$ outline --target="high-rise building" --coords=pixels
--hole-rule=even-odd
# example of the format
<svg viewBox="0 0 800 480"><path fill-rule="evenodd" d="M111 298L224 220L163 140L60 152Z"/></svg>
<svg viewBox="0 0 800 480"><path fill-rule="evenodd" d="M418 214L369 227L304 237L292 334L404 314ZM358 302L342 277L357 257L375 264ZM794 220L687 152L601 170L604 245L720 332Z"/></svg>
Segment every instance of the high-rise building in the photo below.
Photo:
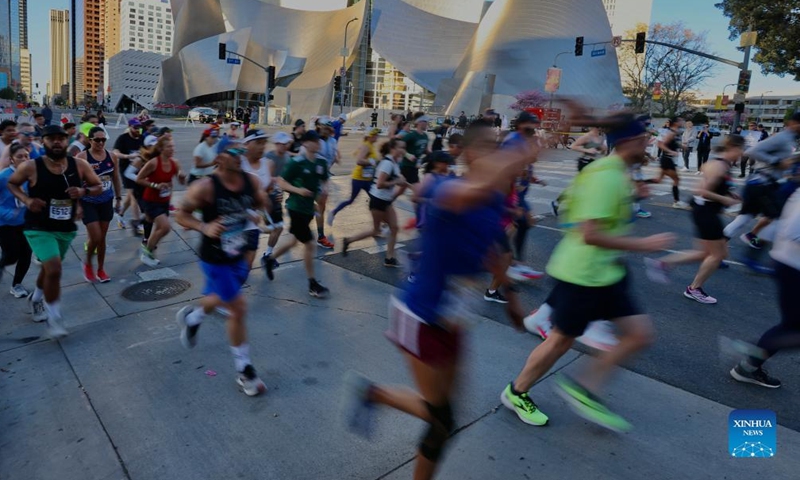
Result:
<svg viewBox="0 0 800 480"><path fill-rule="evenodd" d="M120 14L121 0L106 0L104 4L104 60L108 60L120 51L120 33L121 21Z"/></svg>
<svg viewBox="0 0 800 480"><path fill-rule="evenodd" d="M18 0L19 4L18 13L19 17L20 33L20 49L28 49L28 39L27 0Z"/></svg>
<svg viewBox="0 0 800 480"><path fill-rule="evenodd" d="M69 11L70 16L71 62L71 77L69 82L70 88L70 96L69 100L71 104L76 105L83 102L84 96L83 74L78 82L78 63L83 64L85 54L84 31L84 20L85 0L71 0L71 7Z"/></svg>
<svg viewBox="0 0 800 480"><path fill-rule="evenodd" d="M25 0L0 0L0 88L10 87L17 91L21 89L20 79L21 75L21 42L20 35L22 30L27 31L27 25L23 26L20 16L20 10L27 7L19 3Z"/></svg>
<svg viewBox="0 0 800 480"><path fill-rule="evenodd" d="M20 87L23 92L30 97L33 93L32 83L31 60L31 55L29 49L24 47L20 49L20 63L21 67L20 74Z"/></svg>
<svg viewBox="0 0 800 480"><path fill-rule="evenodd" d="M85 51L84 60L84 73L83 90L84 101L91 102L97 98L98 92L102 92L103 84L103 68L105 59L104 50L105 33L104 16L104 0L84 0L84 47Z"/></svg>
<svg viewBox="0 0 800 480"><path fill-rule="evenodd" d="M51 68L50 87L48 93L48 97L61 96L62 86L71 84L70 71L70 12L67 10L50 10L50 40Z"/></svg>
<svg viewBox="0 0 800 480"><path fill-rule="evenodd" d="M613 36L625 36L626 32L633 30L640 24L645 24L649 26L651 19L653 0L603 0L603 4L605 8L611 28Z"/></svg>
<svg viewBox="0 0 800 480"><path fill-rule="evenodd" d="M162 0L121 0L120 7L120 51L129 50L137 50L156 53L163 55L171 55L173 42L173 17L170 3Z"/></svg>

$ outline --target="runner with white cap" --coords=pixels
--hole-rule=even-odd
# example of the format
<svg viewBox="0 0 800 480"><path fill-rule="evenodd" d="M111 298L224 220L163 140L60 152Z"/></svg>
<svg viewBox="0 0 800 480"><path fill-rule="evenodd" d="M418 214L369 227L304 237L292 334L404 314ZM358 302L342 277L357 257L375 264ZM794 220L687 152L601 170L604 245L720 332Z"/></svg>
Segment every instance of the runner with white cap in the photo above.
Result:
<svg viewBox="0 0 800 480"><path fill-rule="evenodd" d="M244 153L241 157L241 167L244 172L252 174L258 177L261 187L265 192L273 182L268 162L264 155L267 143L269 137L265 131L260 129L250 129L246 134L244 141ZM252 265L259 242L260 230L253 222L249 222L245 229L245 236L247 243L244 248L244 258L248 266ZM224 145L229 142L223 140L220 145Z"/></svg>
<svg viewBox="0 0 800 480"><path fill-rule="evenodd" d="M277 133L271 138L276 148L266 154L267 161L272 178L272 183L268 186L267 190L272 207L267 217L267 229L270 231L267 248L262 259L262 266L266 257L272 253L284 228L283 213L283 191L279 185L277 180L281 175L285 166L291 159L291 155L289 149L293 139L291 135L282 131Z"/></svg>

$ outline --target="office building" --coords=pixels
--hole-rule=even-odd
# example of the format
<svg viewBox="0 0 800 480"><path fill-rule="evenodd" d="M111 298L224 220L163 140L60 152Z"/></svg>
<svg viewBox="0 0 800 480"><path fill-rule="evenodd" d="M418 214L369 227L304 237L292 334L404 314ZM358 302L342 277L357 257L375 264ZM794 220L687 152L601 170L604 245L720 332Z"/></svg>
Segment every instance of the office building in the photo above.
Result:
<svg viewBox="0 0 800 480"><path fill-rule="evenodd" d="M47 93L49 97L61 96L62 90L62 86L70 85L71 79L70 42L70 14L68 10L50 10L50 50L51 60L50 89Z"/></svg>
<svg viewBox="0 0 800 480"><path fill-rule="evenodd" d="M138 112L143 108L152 109L154 102L154 95L160 78L161 64L167 57L157 53L134 50L124 50L109 59L108 63L109 79L111 89L109 106L112 110L128 112Z"/></svg>
<svg viewBox="0 0 800 480"><path fill-rule="evenodd" d="M160 0L120 0L120 51L127 50L136 50L156 53L171 56L173 44L173 20L171 4Z"/></svg>
<svg viewBox="0 0 800 480"><path fill-rule="evenodd" d="M91 102L97 101L98 95L102 95L103 85L103 68L105 59L104 50L105 33L104 14L104 8L105 0L84 0L84 48L83 81L84 101Z"/></svg>
<svg viewBox="0 0 800 480"><path fill-rule="evenodd" d="M20 48L20 89L30 98L34 92L32 86L31 57L30 52L28 48Z"/></svg>
<svg viewBox="0 0 800 480"><path fill-rule="evenodd" d="M643 24L650 26L651 19L653 0L603 0L603 5L605 9L613 35L625 37L625 33L632 30L636 30L638 25Z"/></svg>

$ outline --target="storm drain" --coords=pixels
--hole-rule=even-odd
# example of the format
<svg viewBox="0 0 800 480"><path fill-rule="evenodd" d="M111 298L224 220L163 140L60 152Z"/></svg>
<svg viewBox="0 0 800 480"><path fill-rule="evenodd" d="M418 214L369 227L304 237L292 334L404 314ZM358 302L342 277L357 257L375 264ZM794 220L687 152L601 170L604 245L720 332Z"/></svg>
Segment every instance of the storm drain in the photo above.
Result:
<svg viewBox="0 0 800 480"><path fill-rule="evenodd" d="M177 296L186 291L191 287L191 283L185 280L168 278L141 282L130 286L121 292L123 297L131 301L142 302L159 301L171 298Z"/></svg>

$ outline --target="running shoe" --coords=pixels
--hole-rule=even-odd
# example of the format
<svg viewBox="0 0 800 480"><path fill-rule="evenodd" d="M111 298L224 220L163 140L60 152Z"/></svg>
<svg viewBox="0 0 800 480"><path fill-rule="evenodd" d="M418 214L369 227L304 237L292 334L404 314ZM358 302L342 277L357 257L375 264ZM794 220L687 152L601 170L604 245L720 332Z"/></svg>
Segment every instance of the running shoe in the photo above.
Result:
<svg viewBox="0 0 800 480"><path fill-rule="evenodd" d="M53 339L58 339L67 336L68 332L62 324L62 318L58 317L52 317L48 316L46 320L47 324L47 331L46 329L47 336Z"/></svg>
<svg viewBox="0 0 800 480"><path fill-rule="evenodd" d="M507 271L507 276L513 280L520 282L540 279L544 277L544 273L533 269L523 264L516 264L510 266Z"/></svg>
<svg viewBox="0 0 800 480"><path fill-rule="evenodd" d="M249 396L256 396L267 391L264 383L257 375L256 371L252 365L247 365L242 372L237 375L237 383L245 394Z"/></svg>
<svg viewBox="0 0 800 480"><path fill-rule="evenodd" d="M754 249L758 250L762 249L762 245L759 237L753 234L748 232L748 233L743 234L739 237L741 241L750 247Z"/></svg>
<svg viewBox="0 0 800 480"><path fill-rule="evenodd" d="M666 284L670 283L668 275L667 266L665 263L659 260L645 257L644 261L646 269L646 274L648 279L656 283Z"/></svg>
<svg viewBox="0 0 800 480"><path fill-rule="evenodd" d="M755 260L748 258L746 258L741 261L746 267L755 273L765 275L774 275L775 271L773 268L767 266L762 264Z"/></svg>
<svg viewBox="0 0 800 480"><path fill-rule="evenodd" d="M97 280L101 283L106 283L110 282L111 278L106 273L103 269L99 269L96 274L96 276Z"/></svg>
<svg viewBox="0 0 800 480"><path fill-rule="evenodd" d="M685 202L681 201L677 201L673 203L672 207L678 209L686 209L690 206Z"/></svg>
<svg viewBox="0 0 800 480"><path fill-rule="evenodd" d="M146 246L142 245L141 250L140 258L141 262L150 267L154 267L159 265L160 261L156 259L154 255Z"/></svg>
<svg viewBox="0 0 800 480"><path fill-rule="evenodd" d="M576 339L577 342L600 351L609 351L618 345L619 341L615 333L615 328L612 322L605 320L598 320L590 323L582 335Z"/></svg>
<svg viewBox="0 0 800 480"><path fill-rule="evenodd" d="M30 305L33 319L34 322L41 322L46 321L48 317L47 313L45 309L43 300L35 301L32 300L33 294L31 293L28 297L28 301Z"/></svg>
<svg viewBox="0 0 800 480"><path fill-rule="evenodd" d="M688 286L684 292L684 297L692 299L702 304L717 304L717 299L706 294L702 288L695 289Z"/></svg>
<svg viewBox="0 0 800 480"><path fill-rule="evenodd" d="M652 214L646 210L640 209L636 212L636 216L639 218L651 218L652 216Z"/></svg>
<svg viewBox="0 0 800 480"><path fill-rule="evenodd" d="M523 392L517 395L512 392L512 385L510 382L500 396L501 401L504 406L515 413L521 421L527 424L537 426L543 426L547 424L549 419L544 413L540 411L527 392Z"/></svg>
<svg viewBox="0 0 800 480"><path fill-rule="evenodd" d="M622 433L631 430L632 425L623 418L617 414L608 409L602 401L590 392L565 375L561 374L556 380L557 386L557 393L566 400L573 410L580 416L587 420L600 426L616 432Z"/></svg>
<svg viewBox="0 0 800 480"><path fill-rule="evenodd" d="M385 267L396 268L400 267L400 264L396 258L385 258L384 261L384 265Z"/></svg>
<svg viewBox="0 0 800 480"><path fill-rule="evenodd" d="M116 219L118 228L121 229L126 229L126 226L124 221L121 216L117 215L116 214Z"/></svg>
<svg viewBox="0 0 800 480"><path fill-rule="evenodd" d="M328 249L332 249L334 248L334 244L328 240L329 239L325 236L320 236L317 241L317 245L323 248Z"/></svg>
<svg viewBox="0 0 800 480"><path fill-rule="evenodd" d="M407 277L407 281L409 284L413 284L416 283L417 279L416 274L412 273L410 273Z"/></svg>
<svg viewBox="0 0 800 480"><path fill-rule="evenodd" d="M370 392L373 387L373 383L365 377L353 371L347 371L344 375L341 405L342 418L347 429L356 434L366 438L370 438L372 431L372 424L374 409L373 403L369 399Z"/></svg>
<svg viewBox="0 0 800 480"><path fill-rule="evenodd" d="M96 277L94 272L92 266L84 263L83 266L83 272L85 280L89 283L94 283L97 281L97 277Z"/></svg>
<svg viewBox="0 0 800 480"><path fill-rule="evenodd" d="M350 244L349 238L345 237L342 240L342 252L341 252L343 257L347 257Z"/></svg>
<svg viewBox="0 0 800 480"><path fill-rule="evenodd" d="M554 216L558 218L559 212L559 203L556 199L550 202L550 205Z"/></svg>
<svg viewBox="0 0 800 480"><path fill-rule="evenodd" d="M268 279L271 281L274 280L274 269L277 263L271 256L267 254L263 254L261 258L261 264L264 269Z"/></svg>
<svg viewBox="0 0 800 480"><path fill-rule="evenodd" d="M27 297L31 293L21 284L17 284L11 286L10 293L16 298L20 298Z"/></svg>
<svg viewBox="0 0 800 480"><path fill-rule="evenodd" d="M180 338L181 343L185 348L190 349L197 345L197 335L200 325L189 326L185 318L196 308L188 304L179 310L176 315L176 319L178 324L181 329Z"/></svg>
<svg viewBox="0 0 800 480"><path fill-rule="evenodd" d="M741 364L737 364L734 368L731 369L730 374L734 379L740 382L753 384L769 388L778 388L781 386L781 382L777 379L768 375L768 373L762 368L758 368L750 372L741 366Z"/></svg>
<svg viewBox="0 0 800 480"><path fill-rule="evenodd" d="M552 327L552 325L549 319L549 313L545 312L542 308L533 310L528 316L523 319L524 326L528 332L538 336L543 340L546 340Z"/></svg>
<svg viewBox="0 0 800 480"><path fill-rule="evenodd" d="M332 212L328 215L326 222L328 226L328 227L332 227L334 222L335 214L336 213Z"/></svg>
<svg viewBox="0 0 800 480"><path fill-rule="evenodd" d="M491 302L503 304L507 304L508 300L501 294L499 289L492 293L487 289L484 295L484 300Z"/></svg>
<svg viewBox="0 0 800 480"><path fill-rule="evenodd" d="M309 283L309 294L313 297L322 298L326 298L329 294L329 289L325 287L315 280L311 279Z"/></svg>
<svg viewBox="0 0 800 480"><path fill-rule="evenodd" d="M730 267L729 261L723 260L719 263L718 269L729 269Z"/></svg>

